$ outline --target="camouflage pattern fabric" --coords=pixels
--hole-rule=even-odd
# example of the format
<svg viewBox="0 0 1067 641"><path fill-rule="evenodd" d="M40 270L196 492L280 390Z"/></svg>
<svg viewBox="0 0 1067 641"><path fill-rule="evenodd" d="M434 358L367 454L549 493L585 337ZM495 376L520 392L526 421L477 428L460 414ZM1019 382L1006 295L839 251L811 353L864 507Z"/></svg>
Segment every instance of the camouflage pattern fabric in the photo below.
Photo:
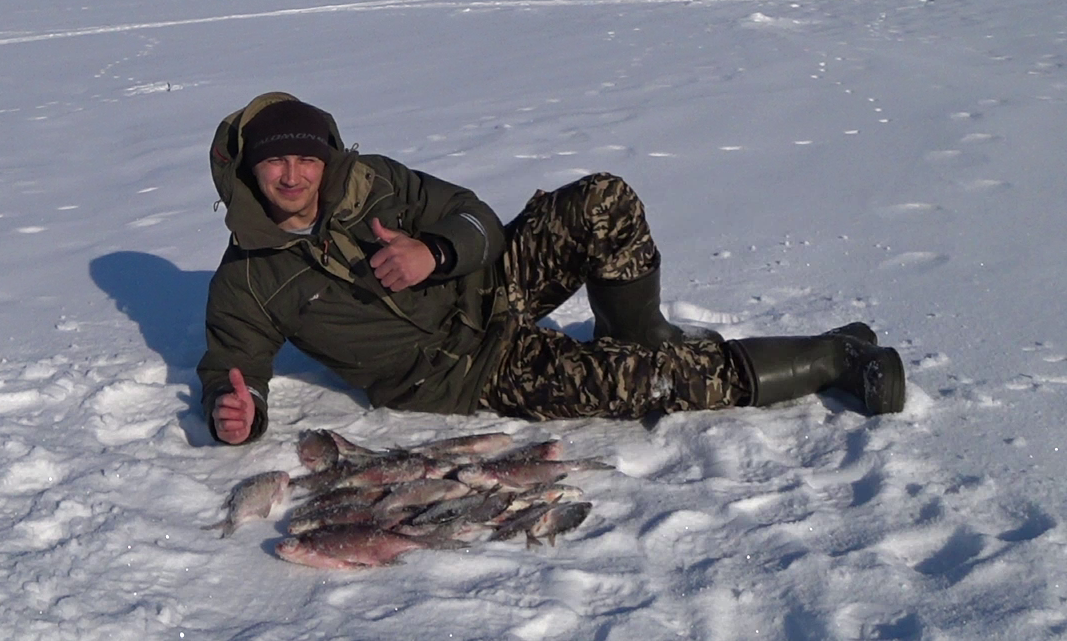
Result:
<svg viewBox="0 0 1067 641"><path fill-rule="evenodd" d="M507 243L503 260L509 310L500 362L489 377L480 404L505 415L542 419L589 417L639 418L651 412L719 408L736 404L747 397L729 353L714 341L687 341L677 344L668 343L655 350L609 338L583 343L560 332L535 324L574 294L591 277L608 280L634 280L656 267L659 257L644 215L644 207L632 188L621 179L609 174L593 174L552 192L538 191L505 230Z"/></svg>

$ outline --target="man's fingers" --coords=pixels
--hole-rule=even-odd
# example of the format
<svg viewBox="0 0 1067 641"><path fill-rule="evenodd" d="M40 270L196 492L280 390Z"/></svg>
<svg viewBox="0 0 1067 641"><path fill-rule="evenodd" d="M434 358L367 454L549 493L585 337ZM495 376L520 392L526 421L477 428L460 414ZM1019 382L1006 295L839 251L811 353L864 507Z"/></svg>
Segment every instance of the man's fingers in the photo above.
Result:
<svg viewBox="0 0 1067 641"><path fill-rule="evenodd" d="M246 410L243 404L240 406L228 406L224 405L216 408L215 413L216 420L228 421L231 420L243 420L246 414Z"/></svg>
<svg viewBox="0 0 1067 641"><path fill-rule="evenodd" d="M232 444L236 444L244 442L250 434L250 428L247 427L236 421L229 421L223 423L221 427L217 425L216 433L222 441Z"/></svg>
<svg viewBox="0 0 1067 641"><path fill-rule="evenodd" d="M393 264L389 264L375 271L375 275L379 280L383 287L392 291L398 291L405 288L411 284L409 278L399 266Z"/></svg>
<svg viewBox="0 0 1067 641"><path fill-rule="evenodd" d="M370 263L371 267L376 269L392 259L396 258L398 254L396 249L388 246L377 251L371 258Z"/></svg>

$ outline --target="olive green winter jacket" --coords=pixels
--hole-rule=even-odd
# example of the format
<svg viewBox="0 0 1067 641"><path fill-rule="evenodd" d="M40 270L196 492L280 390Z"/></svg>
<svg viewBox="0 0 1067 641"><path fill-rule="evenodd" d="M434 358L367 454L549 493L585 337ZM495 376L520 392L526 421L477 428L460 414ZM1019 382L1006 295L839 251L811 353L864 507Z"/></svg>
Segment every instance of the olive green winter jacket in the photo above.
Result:
<svg viewBox="0 0 1067 641"><path fill-rule="evenodd" d="M286 93L263 94L221 122L211 146L211 173L226 213L232 240L210 284L206 318L207 349L198 366L205 417L214 436L211 412L218 396L231 391L228 369L239 368L252 392L257 410L250 441L262 435L267 426L268 383L273 374L273 359L286 340L331 369L356 388L364 388L374 406L442 413L471 413L476 409L482 387L497 353L504 306L499 256L504 248L503 227L494 212L471 191L417 171L388 158L345 151L334 119L323 111L330 125L333 154L327 163L320 193L320 222L312 235L293 234L280 229L267 215L250 172L242 164L242 125L269 103L294 98ZM377 217L386 228L399 229L416 238L428 233L448 240L455 250L456 262L448 274L436 274L417 286L393 293L383 288L369 267L369 259L381 246L370 229L370 219Z"/></svg>

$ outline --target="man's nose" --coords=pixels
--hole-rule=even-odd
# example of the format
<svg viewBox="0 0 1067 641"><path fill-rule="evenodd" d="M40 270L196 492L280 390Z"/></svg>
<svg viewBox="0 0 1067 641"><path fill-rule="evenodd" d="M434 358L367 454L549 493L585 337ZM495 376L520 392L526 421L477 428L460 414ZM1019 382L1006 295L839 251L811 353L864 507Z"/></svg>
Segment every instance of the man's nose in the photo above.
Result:
<svg viewBox="0 0 1067 641"><path fill-rule="evenodd" d="M290 159L286 159L282 175L281 177L283 182L287 184L292 184L297 178L297 169L296 162Z"/></svg>

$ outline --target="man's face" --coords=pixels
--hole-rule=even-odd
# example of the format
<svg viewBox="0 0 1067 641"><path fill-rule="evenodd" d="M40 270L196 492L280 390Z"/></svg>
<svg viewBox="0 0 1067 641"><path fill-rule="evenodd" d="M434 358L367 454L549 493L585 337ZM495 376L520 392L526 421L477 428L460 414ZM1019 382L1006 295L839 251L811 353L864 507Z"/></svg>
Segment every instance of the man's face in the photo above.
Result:
<svg viewBox="0 0 1067 641"><path fill-rule="evenodd" d="M274 209L271 213L276 223L282 224L287 221L298 226L305 226L313 223L317 214L318 196L323 176L325 164L321 159L309 156L288 155L268 158L256 164L253 168L253 173L262 192Z"/></svg>

